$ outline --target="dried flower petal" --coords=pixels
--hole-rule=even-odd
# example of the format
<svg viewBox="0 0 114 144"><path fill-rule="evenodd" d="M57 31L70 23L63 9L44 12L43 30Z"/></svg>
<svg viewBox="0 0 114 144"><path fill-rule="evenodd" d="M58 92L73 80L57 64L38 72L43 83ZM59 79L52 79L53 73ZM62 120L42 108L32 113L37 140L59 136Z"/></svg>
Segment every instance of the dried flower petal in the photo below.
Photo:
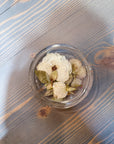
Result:
<svg viewBox="0 0 114 144"><path fill-rule="evenodd" d="M78 78L82 79L86 77L86 69L82 66L81 66L77 73Z"/></svg>
<svg viewBox="0 0 114 144"><path fill-rule="evenodd" d="M37 66L37 68L36 69L41 71L45 71L50 77L50 75L52 72L52 71L51 67L49 63L40 62Z"/></svg>
<svg viewBox="0 0 114 144"><path fill-rule="evenodd" d="M66 85L70 85L73 79L73 75L71 73L69 77L69 78L65 83Z"/></svg>
<svg viewBox="0 0 114 144"><path fill-rule="evenodd" d="M53 89L54 97L58 99L66 97L68 92L66 90L66 85L62 82L54 82L53 87Z"/></svg>
<svg viewBox="0 0 114 144"><path fill-rule="evenodd" d="M58 75L57 71L53 71L51 74L51 78L54 82L56 80Z"/></svg>
<svg viewBox="0 0 114 144"><path fill-rule="evenodd" d="M80 86L81 86L82 82L83 81L77 78L74 78L74 79L71 84L72 87L76 88Z"/></svg>
<svg viewBox="0 0 114 144"><path fill-rule="evenodd" d="M75 75L79 69L82 65L81 61L77 59L70 59L70 63L72 64L72 71Z"/></svg>

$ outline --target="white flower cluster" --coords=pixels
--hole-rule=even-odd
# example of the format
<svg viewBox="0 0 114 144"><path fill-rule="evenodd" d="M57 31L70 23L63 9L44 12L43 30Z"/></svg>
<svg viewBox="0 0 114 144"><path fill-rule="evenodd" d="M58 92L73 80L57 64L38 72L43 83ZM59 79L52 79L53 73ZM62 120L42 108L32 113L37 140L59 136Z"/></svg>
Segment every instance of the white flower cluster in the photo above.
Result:
<svg viewBox="0 0 114 144"><path fill-rule="evenodd" d="M81 62L77 59L71 59L69 62L66 58L66 57L57 53L48 53L42 60L38 65L37 68L37 70L44 71L51 77L51 75L53 71L53 67L55 67L57 72L57 78L55 82L54 81L52 88L53 86L53 96L58 99L61 98L65 98L68 93L67 89L66 88L65 82L69 79L69 77L72 72L72 66L73 64L75 68L78 76L79 77L79 81L78 78L75 83L79 83L80 85L81 81L80 79L84 78L86 75L86 71L84 67L83 67Z"/></svg>
<svg viewBox="0 0 114 144"><path fill-rule="evenodd" d="M58 77L57 76L57 81L64 82L68 80L69 79L69 75L72 71L72 68L70 63L66 58L66 57L61 55L57 53L51 53L47 54L43 59L42 62L38 64L37 69L37 70L41 70L47 72L49 76L51 75L52 71L52 67L55 66L57 67Z"/></svg>

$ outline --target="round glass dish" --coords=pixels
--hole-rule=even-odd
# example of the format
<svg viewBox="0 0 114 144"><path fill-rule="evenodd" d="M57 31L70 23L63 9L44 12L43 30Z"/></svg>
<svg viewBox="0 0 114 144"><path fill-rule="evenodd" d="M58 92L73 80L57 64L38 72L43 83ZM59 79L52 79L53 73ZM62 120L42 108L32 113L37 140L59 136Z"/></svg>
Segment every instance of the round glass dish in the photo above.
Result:
<svg viewBox="0 0 114 144"><path fill-rule="evenodd" d="M53 107L63 109L70 108L76 105L82 101L88 94L92 86L93 80L93 75L92 70L89 64L85 58L84 57L82 53L76 48L72 46L64 44L55 44L50 46L49 46L40 51L35 57L32 62L30 66L29 73L29 78L31 86L34 91L37 98L47 105ZM70 95L65 98L61 101L57 101L53 100L49 97L46 97L44 96L45 90L43 90L41 89L43 85L41 83L35 75L35 71L36 67L38 64L47 53L58 53L65 56L68 59L75 58L79 59L82 63L82 65L86 68L87 74L83 81L83 84L81 88L73 94Z"/></svg>

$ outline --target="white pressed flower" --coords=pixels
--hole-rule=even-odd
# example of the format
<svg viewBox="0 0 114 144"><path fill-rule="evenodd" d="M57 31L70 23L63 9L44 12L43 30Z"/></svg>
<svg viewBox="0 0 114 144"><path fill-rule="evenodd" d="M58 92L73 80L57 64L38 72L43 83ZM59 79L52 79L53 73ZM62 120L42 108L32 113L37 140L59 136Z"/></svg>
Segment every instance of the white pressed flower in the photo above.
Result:
<svg viewBox="0 0 114 144"><path fill-rule="evenodd" d="M65 82L66 81L69 79L69 73L67 69L67 67L65 67L62 63L60 67L60 64L59 67L57 71L58 71L58 74L57 81Z"/></svg>
<svg viewBox="0 0 114 144"><path fill-rule="evenodd" d="M77 73L78 78L82 79L86 77L86 70L82 65Z"/></svg>
<svg viewBox="0 0 114 144"><path fill-rule="evenodd" d="M77 59L70 59L70 63L73 65L75 70L73 71L77 72L82 65L81 61Z"/></svg>
<svg viewBox="0 0 114 144"><path fill-rule="evenodd" d="M62 82L54 82L53 87L53 91L54 97L58 99L63 98L65 98L68 92L66 90L66 85Z"/></svg>
<svg viewBox="0 0 114 144"><path fill-rule="evenodd" d="M77 87L81 86L82 82L83 81L77 78L76 78L72 81L71 86L73 87Z"/></svg>
<svg viewBox="0 0 114 144"><path fill-rule="evenodd" d="M49 74L49 76L51 75L52 71L52 67L55 66L57 67L57 72L58 74L57 81L65 82L66 81L69 79L69 75L72 71L72 67L70 63L66 58L66 57L57 53L48 53L43 59L41 63L39 65L38 63L37 70L43 70Z"/></svg>
<svg viewBox="0 0 114 144"><path fill-rule="evenodd" d="M40 62L37 67L37 70L45 71L49 76L51 75L52 71L51 67L48 63Z"/></svg>

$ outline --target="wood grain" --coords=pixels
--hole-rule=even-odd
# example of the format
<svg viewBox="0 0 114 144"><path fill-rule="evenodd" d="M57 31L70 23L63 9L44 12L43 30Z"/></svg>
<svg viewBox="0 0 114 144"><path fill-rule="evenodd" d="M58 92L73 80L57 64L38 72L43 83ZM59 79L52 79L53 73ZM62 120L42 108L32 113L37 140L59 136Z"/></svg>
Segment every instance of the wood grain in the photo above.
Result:
<svg viewBox="0 0 114 144"><path fill-rule="evenodd" d="M113 107L114 103L113 99L114 93L114 78L113 76L114 70L107 65L103 66L99 59L102 61L101 55L106 58L109 53L108 57L111 57L111 53L110 48L112 51L114 44L114 19L113 12L114 14L113 2L110 0L104 0L103 2L99 0L46 0L5 0L0 0L0 144L14 144L12 143L31 144L35 143L44 144L86 144L90 143L94 144L104 144L113 143L114 139L113 126L113 114L114 116ZM68 110L61 111L53 108L48 118L44 119L39 119L37 116L38 111L42 105L39 100L34 97L34 94L29 84L28 77L28 73L30 64L33 59L34 55L47 46L56 43L64 43L73 45L79 48L83 53L93 68L94 80L93 86L87 98L82 101L79 105Z"/></svg>
<svg viewBox="0 0 114 144"><path fill-rule="evenodd" d="M74 117L72 121L69 121L69 118L68 121L70 122L66 122L69 124L65 124L65 127L64 125L62 130L62 128L57 128L56 132L55 130L53 134L52 132L51 135L49 135L46 139L46 143L54 143L56 140L56 143L60 143L58 142L60 139L60 135L63 140L63 138L62 133L66 133L65 136L68 137L71 132L72 131L73 131L73 128L77 130L78 130L77 127L79 127L80 129L80 126L83 122L84 121L80 122L80 117L82 118L84 117L88 119L90 122L91 118L90 119L91 115L95 117L96 116L98 115L98 110L100 110L101 106L104 110L104 107L102 107L101 103L104 105L106 105L106 103L104 103L106 98L109 97L114 91L112 91L110 92L110 90L110 88L114 88L114 87L111 86L102 96L104 96L103 102L100 101L100 104L96 106L98 107L96 107L93 105L98 104L98 101L98 100L93 103L93 104L89 106L90 107L78 115L74 114ZM44 139L45 140L44 138L42 142L39 143L44 143ZM108 94L107 94L109 91L110 93ZM76 128L75 126L76 124L77 126ZM105 97L106 95L107 97ZM89 108L89 112L88 110ZM66 128L66 132L65 130ZM69 131L70 129L71 131ZM86 121L87 123L87 120Z"/></svg>
<svg viewBox="0 0 114 144"><path fill-rule="evenodd" d="M4 115L5 116L0 117L0 125L2 123L11 116L11 115L19 110L33 98L34 97L30 97L30 98L26 100L26 101L19 105L11 111Z"/></svg>
<svg viewBox="0 0 114 144"><path fill-rule="evenodd" d="M46 0L44 1L34 1L34 3L28 6L32 6L30 7L26 10L23 12L19 13L17 10L16 14L11 13L13 14L8 18L10 19L4 19L5 17L6 16L2 15L3 19L1 25L1 32L0 34L2 34L0 39L1 47L1 62L7 58L7 59L11 57L10 54L13 56L14 55L19 51L24 48L26 42L27 44L28 42L27 38L31 42L35 40L35 39L41 36L45 32L50 29L51 29L63 21L75 12L76 11L77 13L79 9L81 13L81 8L83 11L83 7L89 7L89 1L84 1L84 6L82 5L81 7L81 1L70 1L66 0L62 1L49 1L47 2ZM90 3L92 6L95 5L95 8L98 9L98 6L94 4L97 2L92 2ZM32 35L32 39L29 39L28 34ZM51 22L51 24L48 20L49 18L53 19ZM108 2L103 4L108 5L110 6L110 3L109 4ZM21 7L19 3L17 3L17 8L18 6L19 5L21 9ZM64 7L68 10L64 12ZM107 13L109 13L108 10L107 8ZM11 25L9 26L7 28L7 25ZM72 8L72 11L69 9ZM6 28L3 27L6 25ZM23 8L23 4L21 4L22 6ZM103 9L105 7L104 5ZM43 9L40 8L43 7ZM60 9L60 11L57 10ZM15 44L18 43L18 45ZM49 25L50 27L47 26ZM102 28L103 30L103 25ZM23 41L24 38L24 43ZM35 32L35 36L34 34ZM15 50L14 48L15 46ZM12 52L13 50L13 54Z"/></svg>

